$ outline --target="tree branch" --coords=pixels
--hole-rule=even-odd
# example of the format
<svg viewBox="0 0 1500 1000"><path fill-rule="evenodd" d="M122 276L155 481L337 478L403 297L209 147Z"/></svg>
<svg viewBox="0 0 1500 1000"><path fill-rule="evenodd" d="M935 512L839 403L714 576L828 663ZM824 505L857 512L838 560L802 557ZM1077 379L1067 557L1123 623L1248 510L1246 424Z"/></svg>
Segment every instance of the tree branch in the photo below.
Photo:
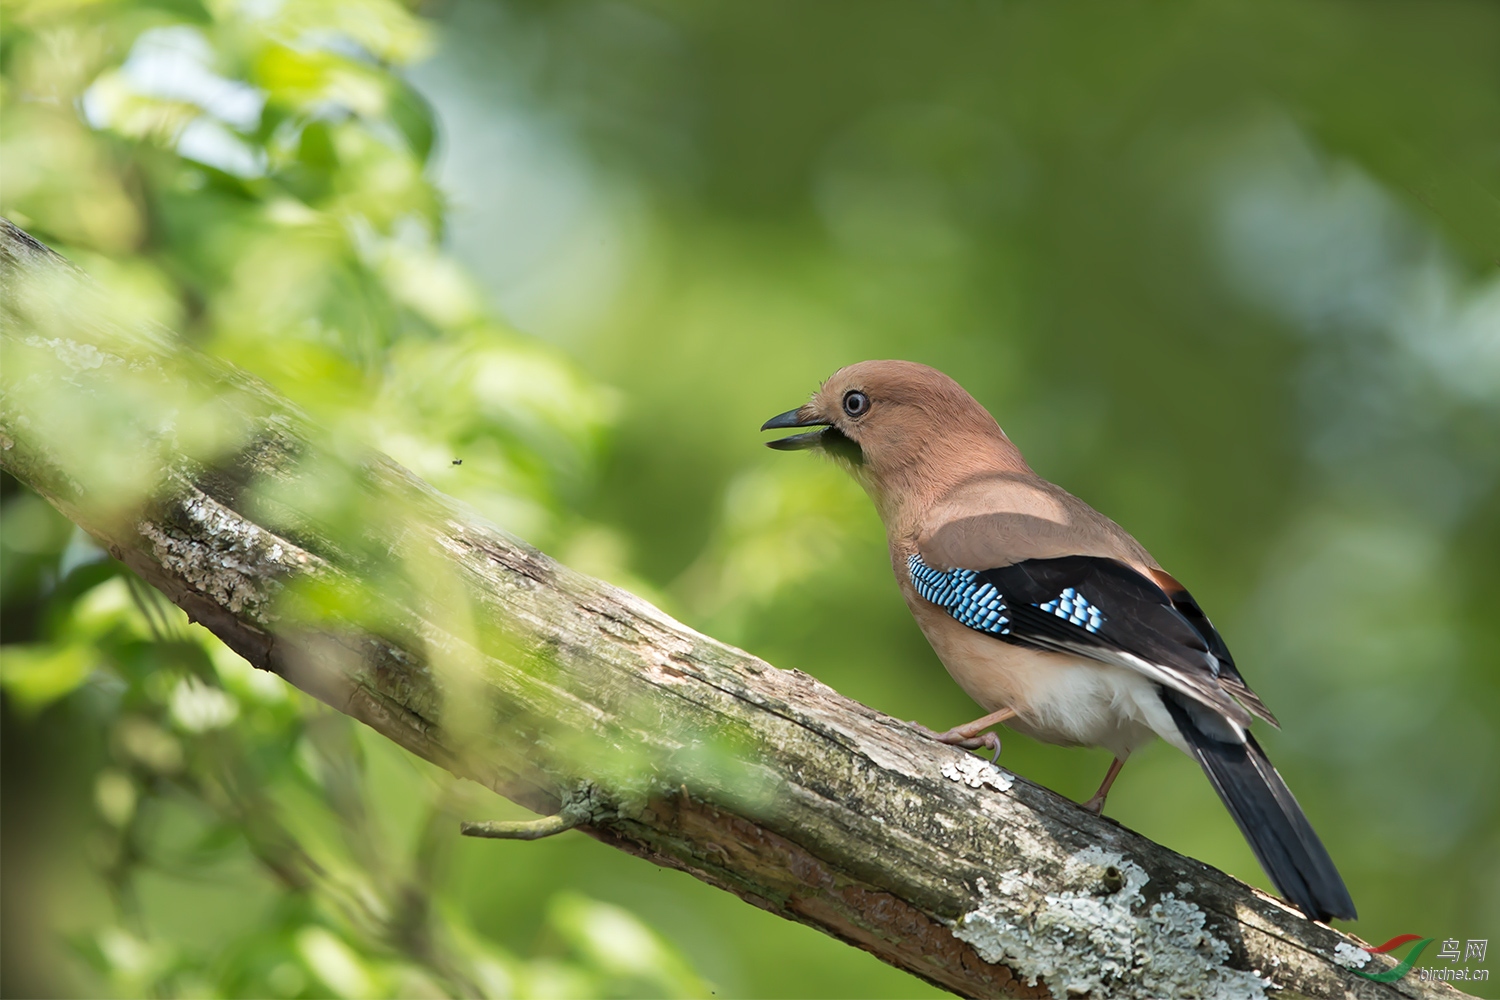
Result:
<svg viewBox="0 0 1500 1000"><path fill-rule="evenodd" d="M966 996L1201 996L1418 997L1459 995L1442 984L1367 982L1334 962L1335 948L1362 944L1209 867L1181 856L976 757L918 736L905 724L849 700L803 673L783 670L692 631L634 596L567 570L377 455L359 464L360 493L397 520L363 526L363 549L287 499L317 495L323 466L343 462L297 410L248 377L184 350L172 336L120 328L76 302L98 294L44 247L6 222L0 225L6 356L0 419L0 463L255 666L275 673L424 758L555 819L488 834L536 837L574 824L600 841L707 882L863 949L930 982ZM153 488L138 501L105 503L87 451L47 427L51 404L83 412L125 377L175 391L194 380L241 423L229 459L179 451L184 426L153 427L137 452ZM397 552L458 586L443 596L411 591L403 602L370 589L384 557ZM369 596L365 602L309 599L328 594ZM1375 956L1366 972L1394 964Z"/></svg>

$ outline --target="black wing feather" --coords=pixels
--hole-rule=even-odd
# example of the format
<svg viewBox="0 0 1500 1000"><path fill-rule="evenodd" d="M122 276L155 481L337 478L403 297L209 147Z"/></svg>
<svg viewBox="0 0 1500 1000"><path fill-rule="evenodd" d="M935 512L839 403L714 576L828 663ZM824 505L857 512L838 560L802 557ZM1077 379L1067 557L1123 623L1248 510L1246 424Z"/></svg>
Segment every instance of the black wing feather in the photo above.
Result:
<svg viewBox="0 0 1500 1000"><path fill-rule="evenodd" d="M1116 560L1089 556L1069 556L1060 558L1027 560L977 574L1005 596L1011 629L1002 638L1015 643L1084 656L1140 669L1156 680L1210 706L1241 726L1249 724L1249 715L1220 684L1221 662L1211 649L1211 643L1171 601L1159 586L1132 568ZM1103 612L1103 623L1094 631L1040 608L1070 588Z"/></svg>
<svg viewBox="0 0 1500 1000"><path fill-rule="evenodd" d="M1217 658L1220 669L1219 682L1255 715L1280 729L1279 722L1258 696L1248 686L1239 672L1231 654L1222 638L1191 594L1173 579L1167 576L1172 586L1164 588L1173 606L1204 640L1208 651Z"/></svg>
<svg viewBox="0 0 1500 1000"><path fill-rule="evenodd" d="M1205 655L1210 650L1203 636L1175 609L1160 588L1132 568L1115 560L1095 557L1073 556L1041 560L1029 560L979 574L1007 597L1010 605L1020 611L1023 605L1041 605L1055 599L1069 587L1102 609L1107 619L1097 633L1090 633L1103 645L1110 645L1161 662L1181 661L1184 667L1216 670ZM1070 630L1067 634L1081 630L1053 614L1029 607L1039 618L1048 618Z"/></svg>

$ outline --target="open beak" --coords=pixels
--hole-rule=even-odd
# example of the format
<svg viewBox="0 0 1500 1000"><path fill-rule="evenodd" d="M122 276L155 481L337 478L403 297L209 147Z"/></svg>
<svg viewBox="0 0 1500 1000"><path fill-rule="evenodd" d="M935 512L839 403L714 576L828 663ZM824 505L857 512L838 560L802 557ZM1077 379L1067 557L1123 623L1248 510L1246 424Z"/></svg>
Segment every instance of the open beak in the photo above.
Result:
<svg viewBox="0 0 1500 1000"><path fill-rule="evenodd" d="M762 430L780 429L802 427L827 427L829 422L812 415L803 415L804 407L784 412L766 421L762 426ZM799 450L821 446L826 430L816 430L776 440L766 442L767 447L778 450Z"/></svg>

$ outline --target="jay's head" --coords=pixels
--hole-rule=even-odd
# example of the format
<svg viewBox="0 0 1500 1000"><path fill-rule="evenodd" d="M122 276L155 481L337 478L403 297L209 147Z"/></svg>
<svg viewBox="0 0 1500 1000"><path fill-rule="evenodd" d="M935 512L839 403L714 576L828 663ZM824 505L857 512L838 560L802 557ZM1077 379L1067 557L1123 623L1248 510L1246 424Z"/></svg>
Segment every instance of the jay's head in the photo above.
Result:
<svg viewBox="0 0 1500 1000"><path fill-rule="evenodd" d="M1026 471L1025 463L988 411L955 381L935 369L914 362L892 361L864 361L841 369L828 378L807 404L769 419L761 429L820 428L766 443L776 450L819 449L846 466L884 509L887 500L902 501L902 494L946 486L976 472L995 470Z"/></svg>

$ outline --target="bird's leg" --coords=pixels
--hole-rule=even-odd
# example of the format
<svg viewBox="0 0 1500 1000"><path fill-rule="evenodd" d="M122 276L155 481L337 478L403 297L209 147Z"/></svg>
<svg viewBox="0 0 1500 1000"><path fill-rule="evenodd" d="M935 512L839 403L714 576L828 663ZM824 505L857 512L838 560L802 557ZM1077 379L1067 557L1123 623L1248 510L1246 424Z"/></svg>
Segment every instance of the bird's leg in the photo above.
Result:
<svg viewBox="0 0 1500 1000"><path fill-rule="evenodd" d="M985 746L991 750L995 759L1000 755L1001 747L998 735L992 731L986 731L992 727L1015 716L1016 712L1011 708L1004 708L976 720L941 733L936 732L916 722L910 724L924 735L944 743L973 750Z"/></svg>
<svg viewBox="0 0 1500 1000"><path fill-rule="evenodd" d="M1086 802L1082 804L1083 808L1097 815L1101 813L1109 792L1125 762L1125 757L1117 757L1112 763L1097 792Z"/></svg>

